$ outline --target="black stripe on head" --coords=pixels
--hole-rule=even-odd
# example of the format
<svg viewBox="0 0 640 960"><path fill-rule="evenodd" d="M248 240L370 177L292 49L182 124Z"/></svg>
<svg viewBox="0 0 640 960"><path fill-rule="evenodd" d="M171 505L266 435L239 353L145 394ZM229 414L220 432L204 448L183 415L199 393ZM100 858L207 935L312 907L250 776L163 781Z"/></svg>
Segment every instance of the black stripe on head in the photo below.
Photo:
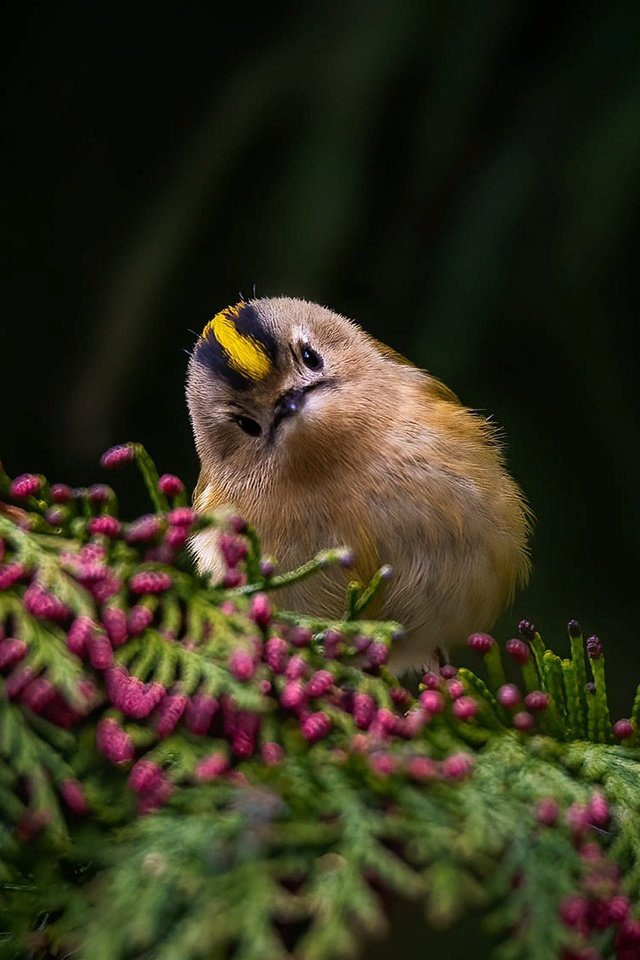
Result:
<svg viewBox="0 0 640 960"><path fill-rule="evenodd" d="M242 390L253 386L267 375L275 365L277 354L277 345L273 336L267 331L257 310L250 303L241 303L220 312L206 325L194 351L195 360L229 383L235 389Z"/></svg>

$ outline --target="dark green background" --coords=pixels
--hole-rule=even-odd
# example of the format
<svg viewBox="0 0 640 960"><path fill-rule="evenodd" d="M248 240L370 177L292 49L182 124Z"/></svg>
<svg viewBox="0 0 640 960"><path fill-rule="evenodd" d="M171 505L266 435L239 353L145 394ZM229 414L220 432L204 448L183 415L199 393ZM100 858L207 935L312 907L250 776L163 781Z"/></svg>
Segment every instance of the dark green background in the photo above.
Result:
<svg viewBox="0 0 640 960"><path fill-rule="evenodd" d="M127 5L61 3L20 5L7 67L8 133L6 300L0 345L0 451L10 473L32 469L61 480L89 483L100 477L97 459L106 445L131 438L144 441L163 469L175 469L192 485L197 469L183 397L186 350L209 316L244 293L300 295L332 305L446 381L467 404L490 412L506 432L509 460L537 515L533 580L503 628L510 633L519 615L536 619L548 639L562 639L565 619L576 615L605 641L615 682L616 712L627 710L640 664L635 561L638 529L635 331L638 301L640 164L640 6L636 3L545 4L498 0L353 2L234 6L215 14L213 4ZM128 494L130 509L144 509L143 499Z"/></svg>
<svg viewBox="0 0 640 960"><path fill-rule="evenodd" d="M31 469L77 484L99 479L98 454L111 443L139 438L164 468L176 470L192 485L198 472L184 405L185 350L212 313L246 293L300 295L334 306L445 380L468 404L490 412L506 431L509 460L537 515L533 581L504 625L504 639L523 614L537 620L547 638L562 642L565 620L576 615L607 644L615 715L628 711L640 666L636 564L639 521L636 363L631 344L636 334L640 237L640 6L636 2L559 4L472 0L267 4L257 10L238 2L216 13L213 4L19 4L7 68L6 299L0 342L0 454L12 474ZM450 956L456 937L421 933L423 950ZM129 509L146 509L141 493L124 495Z"/></svg>

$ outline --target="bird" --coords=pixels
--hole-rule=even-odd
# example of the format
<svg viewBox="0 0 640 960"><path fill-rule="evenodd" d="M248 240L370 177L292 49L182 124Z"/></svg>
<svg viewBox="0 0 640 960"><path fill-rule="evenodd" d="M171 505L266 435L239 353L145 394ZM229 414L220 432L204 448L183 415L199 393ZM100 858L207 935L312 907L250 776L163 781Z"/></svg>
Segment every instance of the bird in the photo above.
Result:
<svg viewBox="0 0 640 960"><path fill-rule="evenodd" d="M399 673L430 666L474 631L488 631L529 578L532 513L521 489L508 472L499 431L488 417L464 406L448 386L366 332L359 324L327 307L302 299L282 296L244 300L217 313L200 333L188 361L186 398L201 470L192 501L199 513L221 510L240 515L258 531L264 551L284 569L296 568L322 549L345 545L354 552L355 572L333 566L281 590L281 608L318 618L337 619L343 615L347 583L354 577L364 584L385 564L393 571L372 614L402 624L403 634L392 644L389 667ZM191 545L199 572L220 583L224 570L217 529L211 527L195 535Z"/></svg>

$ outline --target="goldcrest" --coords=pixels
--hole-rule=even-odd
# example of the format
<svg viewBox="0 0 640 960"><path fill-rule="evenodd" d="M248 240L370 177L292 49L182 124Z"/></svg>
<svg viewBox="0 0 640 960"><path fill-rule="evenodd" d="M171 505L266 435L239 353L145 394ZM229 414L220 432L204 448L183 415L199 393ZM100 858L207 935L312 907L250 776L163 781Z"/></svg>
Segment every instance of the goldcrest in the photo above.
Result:
<svg viewBox="0 0 640 960"><path fill-rule="evenodd" d="M294 568L325 548L347 545L355 552L355 571L331 567L280 592L279 606L313 616L338 619L344 611L346 585L354 578L366 584L380 566L389 563L393 572L372 615L401 622L407 633L393 645L390 666L397 671L432 664L437 648L448 650L474 630L489 630L529 575L530 513L520 489L508 473L494 426L484 417L464 407L449 388L367 334L352 321L326 308L304 300L282 297L245 301L221 311L206 325L192 352L188 368L187 400L201 466L193 504L201 513L227 507L256 526L266 555L274 557L282 569ZM195 536L193 546L199 569L219 581L224 570L216 530L209 529Z"/></svg>

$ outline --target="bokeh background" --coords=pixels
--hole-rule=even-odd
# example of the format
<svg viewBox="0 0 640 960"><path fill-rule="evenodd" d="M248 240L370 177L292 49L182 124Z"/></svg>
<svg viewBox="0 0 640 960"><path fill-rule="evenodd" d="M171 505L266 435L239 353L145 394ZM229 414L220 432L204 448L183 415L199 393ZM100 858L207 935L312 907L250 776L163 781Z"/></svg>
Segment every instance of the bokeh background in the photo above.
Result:
<svg viewBox="0 0 640 960"><path fill-rule="evenodd" d="M616 713L627 709L640 666L637 569L639 523L636 338L640 236L640 8L636 2L557 4L511 0L378 0L340 3L240 4L185 3L175 5L36 3L15 6L16 30L6 65L7 123L5 306L0 343L0 454L11 474L31 469L81 484L99 479L98 456L113 441L143 440L162 468L176 470L192 484L198 473L183 396L187 349L213 312L245 295L299 295L333 306L446 381L468 405L485 410L505 429L510 464L537 514L533 581L501 628L505 639L519 616L534 618L548 639L562 640L566 619L575 616L605 641ZM132 509L145 508L141 491L127 494Z"/></svg>

